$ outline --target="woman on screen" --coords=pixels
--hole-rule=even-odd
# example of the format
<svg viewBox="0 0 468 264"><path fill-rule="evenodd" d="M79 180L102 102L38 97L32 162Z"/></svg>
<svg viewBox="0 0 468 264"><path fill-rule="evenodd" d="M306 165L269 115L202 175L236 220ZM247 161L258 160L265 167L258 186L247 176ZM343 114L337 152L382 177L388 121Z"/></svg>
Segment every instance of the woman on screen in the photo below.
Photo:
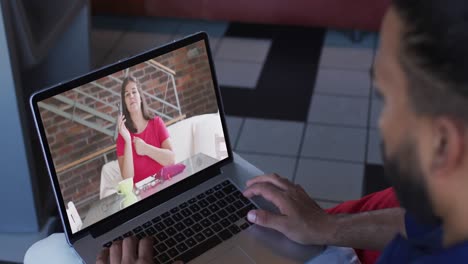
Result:
<svg viewBox="0 0 468 264"><path fill-rule="evenodd" d="M128 77L123 80L121 91L122 107L122 113L119 117L117 126L118 125L119 134L117 140L117 153L120 170L123 178L133 178L134 184L142 180L159 172L162 167L174 164L174 155L168 132L164 123L161 118L156 116L149 112L144 95L140 86L134 77Z"/></svg>

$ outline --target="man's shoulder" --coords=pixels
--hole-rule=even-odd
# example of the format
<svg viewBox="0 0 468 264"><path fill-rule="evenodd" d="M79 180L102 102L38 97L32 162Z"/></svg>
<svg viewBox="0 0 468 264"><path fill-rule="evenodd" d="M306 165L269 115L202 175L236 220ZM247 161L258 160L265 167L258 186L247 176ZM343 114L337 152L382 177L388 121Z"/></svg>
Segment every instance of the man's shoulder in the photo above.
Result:
<svg viewBox="0 0 468 264"><path fill-rule="evenodd" d="M407 234L407 239L398 234L393 241L389 244L382 254L378 263L403 263L414 262L423 264L442 263L468 263L468 241L462 242L456 245L449 247L443 247L442 240L443 231L441 226L428 226L420 224L410 215L406 213L405 222Z"/></svg>

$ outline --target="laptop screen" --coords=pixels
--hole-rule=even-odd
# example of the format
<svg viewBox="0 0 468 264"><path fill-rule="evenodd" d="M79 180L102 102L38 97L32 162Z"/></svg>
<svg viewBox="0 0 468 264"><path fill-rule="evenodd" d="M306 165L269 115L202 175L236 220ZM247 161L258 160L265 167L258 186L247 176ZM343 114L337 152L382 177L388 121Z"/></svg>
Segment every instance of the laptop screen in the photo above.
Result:
<svg viewBox="0 0 468 264"><path fill-rule="evenodd" d="M151 59L38 102L38 107L68 218L72 232L75 233L132 205L228 157L228 153L218 106L217 98L205 43L201 40L173 51Z"/></svg>

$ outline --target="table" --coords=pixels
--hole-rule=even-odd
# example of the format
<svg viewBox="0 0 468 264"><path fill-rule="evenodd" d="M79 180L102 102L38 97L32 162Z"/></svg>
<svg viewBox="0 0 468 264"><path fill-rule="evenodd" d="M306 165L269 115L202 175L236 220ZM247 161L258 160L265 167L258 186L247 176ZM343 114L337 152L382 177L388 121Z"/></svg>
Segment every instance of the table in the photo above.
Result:
<svg viewBox="0 0 468 264"><path fill-rule="evenodd" d="M270 244L281 245L275 247L275 250L282 251L286 251L291 255L298 255L294 259L300 258L302 263L312 264L331 263L359 263L353 249L349 248L329 247L324 251L324 247L320 246L302 246L295 243L291 242L286 238L278 233L277 238L270 241ZM51 264L60 263L82 263L82 260L78 258L76 252L68 245L64 234L56 234L38 242L31 247L26 254L25 259L25 264L40 263L46 262ZM235 173L238 177L229 178L241 186L245 186L245 181L255 176L263 173L263 172L236 154L234 152L234 162L223 167L223 174L230 174ZM97 255L101 245L99 241L96 244L94 240L90 240L96 251L95 254ZM89 258L84 260L94 264L95 256L91 254L92 257L88 256ZM113 198L108 198L111 202ZM290 250L292 245L293 250Z"/></svg>
<svg viewBox="0 0 468 264"><path fill-rule="evenodd" d="M137 196L137 201L140 201L172 185L204 169L220 161L202 153L199 153L181 162L182 165L183 163L186 167L183 172L174 176L172 179L168 180L154 186L148 186L148 188L139 192ZM116 193L113 194L95 202L91 206L83 222L82 230L83 229L105 218L114 214L122 209L121 204L124 198L123 196Z"/></svg>

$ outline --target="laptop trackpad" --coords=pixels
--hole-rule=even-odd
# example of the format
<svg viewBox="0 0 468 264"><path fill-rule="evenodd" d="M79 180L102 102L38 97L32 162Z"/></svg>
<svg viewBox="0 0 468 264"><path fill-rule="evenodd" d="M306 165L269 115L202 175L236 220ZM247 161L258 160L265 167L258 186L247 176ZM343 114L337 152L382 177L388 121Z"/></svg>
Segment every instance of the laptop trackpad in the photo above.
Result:
<svg viewBox="0 0 468 264"><path fill-rule="evenodd" d="M217 263L216 264L220 263L227 264L232 264L247 263L245 264L251 263L255 263L242 249L237 246L233 246L235 247L231 248L222 254L221 254L216 258L210 262L208 263L213 264Z"/></svg>

